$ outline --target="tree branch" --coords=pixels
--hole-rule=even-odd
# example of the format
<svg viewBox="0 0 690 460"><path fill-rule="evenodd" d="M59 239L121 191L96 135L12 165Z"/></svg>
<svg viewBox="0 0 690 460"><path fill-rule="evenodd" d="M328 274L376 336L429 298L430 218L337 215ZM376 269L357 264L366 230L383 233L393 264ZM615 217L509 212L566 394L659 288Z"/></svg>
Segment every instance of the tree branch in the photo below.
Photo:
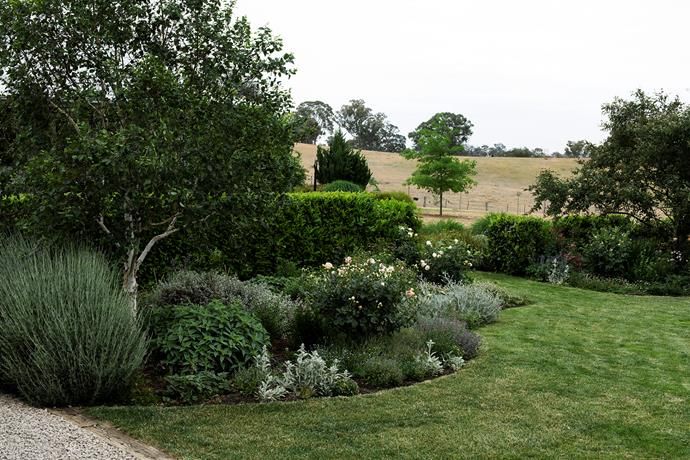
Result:
<svg viewBox="0 0 690 460"><path fill-rule="evenodd" d="M161 240L180 230L175 227L176 222L180 214L176 213L172 218L165 232L162 233L155 236L148 242L146 246L137 259L135 263L135 273L144 261L148 254L156 243Z"/></svg>

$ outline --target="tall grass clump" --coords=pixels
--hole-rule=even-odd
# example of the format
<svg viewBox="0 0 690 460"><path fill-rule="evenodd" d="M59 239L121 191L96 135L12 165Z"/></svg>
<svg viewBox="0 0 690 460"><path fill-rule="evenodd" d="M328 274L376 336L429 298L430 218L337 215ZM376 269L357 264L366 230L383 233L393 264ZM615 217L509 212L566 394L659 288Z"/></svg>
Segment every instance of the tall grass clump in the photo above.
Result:
<svg viewBox="0 0 690 460"><path fill-rule="evenodd" d="M29 402L36 405L58 406L79 404L85 405L112 400L122 395L127 390L133 374L141 365L146 352L146 340L139 323L118 283L118 275L101 255L77 247L46 248L22 237L8 237L0 240L0 355L0 381L13 387Z"/></svg>

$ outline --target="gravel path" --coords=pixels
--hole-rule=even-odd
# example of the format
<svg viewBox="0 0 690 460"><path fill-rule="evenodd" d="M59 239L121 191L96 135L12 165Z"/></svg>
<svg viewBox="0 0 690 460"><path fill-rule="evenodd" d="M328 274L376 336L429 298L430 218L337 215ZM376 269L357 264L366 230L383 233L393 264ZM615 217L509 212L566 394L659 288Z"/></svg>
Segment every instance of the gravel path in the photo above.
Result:
<svg viewBox="0 0 690 460"><path fill-rule="evenodd" d="M44 409L38 409L29 406L5 395L0 395L0 460L85 459L106 459L110 460L135 459L134 456L123 450L106 442L94 434Z"/></svg>

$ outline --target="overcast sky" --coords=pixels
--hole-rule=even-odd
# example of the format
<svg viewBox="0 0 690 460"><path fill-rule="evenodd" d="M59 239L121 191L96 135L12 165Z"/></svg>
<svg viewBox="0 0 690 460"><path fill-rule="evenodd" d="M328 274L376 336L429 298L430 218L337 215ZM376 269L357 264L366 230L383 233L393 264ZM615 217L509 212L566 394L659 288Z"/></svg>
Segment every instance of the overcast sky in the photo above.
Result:
<svg viewBox="0 0 690 460"><path fill-rule="evenodd" d="M601 105L616 96L627 97L636 87L651 91L661 89L690 100L690 0L580 0L576 1L530 0L355 0L339 1L317 0L238 0L237 13L248 16L253 26L267 25L284 40L285 49L295 54L298 74L288 81L296 104L306 100L322 100L337 109L352 98L364 99L370 108L385 113L404 135L438 111L461 113L474 122L474 133L469 142L474 145L503 143L509 146L542 147L549 152L562 151L567 140L584 139L600 142Z"/></svg>

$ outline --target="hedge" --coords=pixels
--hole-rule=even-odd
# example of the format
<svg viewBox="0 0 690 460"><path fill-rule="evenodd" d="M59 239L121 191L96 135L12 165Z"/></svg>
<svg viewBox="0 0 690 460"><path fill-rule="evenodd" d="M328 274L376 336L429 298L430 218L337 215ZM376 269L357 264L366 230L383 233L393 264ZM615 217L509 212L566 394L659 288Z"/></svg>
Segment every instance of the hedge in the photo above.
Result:
<svg viewBox="0 0 690 460"><path fill-rule="evenodd" d="M275 274L281 266L298 267L319 265L329 261L335 263L359 248L366 248L381 242L392 243L400 237L399 226L411 227L417 231L420 225L414 204L396 201L379 201L365 193L327 192L297 193L280 196L273 202L249 209L233 208L231 204L199 227L181 232L158 243L141 268L140 282L145 283L164 278L175 269L186 268L199 271L214 270L230 271L244 280L260 274Z"/></svg>
<svg viewBox="0 0 690 460"><path fill-rule="evenodd" d="M555 241L551 228L551 223L541 218L510 215L506 214L494 214L484 218L480 226L482 232L487 238L487 248L484 254L482 264L484 268L493 271L517 275L524 275L528 266L538 260L540 256L553 252L555 248Z"/></svg>

